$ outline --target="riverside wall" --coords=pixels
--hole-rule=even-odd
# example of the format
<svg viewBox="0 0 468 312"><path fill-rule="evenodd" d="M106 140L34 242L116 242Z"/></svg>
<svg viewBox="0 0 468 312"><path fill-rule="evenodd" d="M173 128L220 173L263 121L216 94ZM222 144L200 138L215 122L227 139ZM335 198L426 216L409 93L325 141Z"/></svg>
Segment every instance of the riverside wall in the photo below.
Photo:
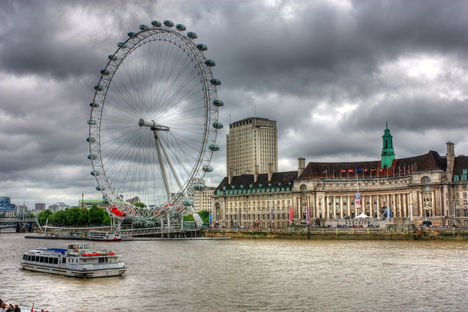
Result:
<svg viewBox="0 0 468 312"><path fill-rule="evenodd" d="M284 230L266 230L244 229L211 229L203 231L203 235L207 237L218 237L225 236L235 239L299 239L322 240L460 240L464 240L468 241L468 229L454 229L442 228L444 229L426 228L415 229L407 228L390 227L385 229L362 229L350 228L346 229L340 228L328 229L330 228L314 229L301 228L303 229L291 228Z"/></svg>

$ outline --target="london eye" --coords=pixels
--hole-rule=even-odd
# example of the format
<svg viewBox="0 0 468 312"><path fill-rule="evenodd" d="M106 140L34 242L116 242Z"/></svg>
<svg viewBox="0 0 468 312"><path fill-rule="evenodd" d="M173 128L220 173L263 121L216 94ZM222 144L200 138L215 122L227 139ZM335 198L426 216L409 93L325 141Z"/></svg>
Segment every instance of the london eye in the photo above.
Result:
<svg viewBox="0 0 468 312"><path fill-rule="evenodd" d="M150 219L157 219L174 212L181 215L193 211L192 194L205 188L204 175L214 170L210 164L213 153L219 150L216 140L217 131L224 126L218 119L218 110L224 103L218 98L216 87L222 83L213 76L212 69L216 62L205 57L206 45L197 41L197 33L187 32L185 26L168 20L162 23L154 20L150 25L140 25L138 31L128 33L127 39L118 43L115 52L109 55L107 65L100 71L101 75L95 90L88 122L89 128L89 158L92 164L91 174L97 179L97 189L110 204L109 213L114 217L121 218L128 217Z"/></svg>

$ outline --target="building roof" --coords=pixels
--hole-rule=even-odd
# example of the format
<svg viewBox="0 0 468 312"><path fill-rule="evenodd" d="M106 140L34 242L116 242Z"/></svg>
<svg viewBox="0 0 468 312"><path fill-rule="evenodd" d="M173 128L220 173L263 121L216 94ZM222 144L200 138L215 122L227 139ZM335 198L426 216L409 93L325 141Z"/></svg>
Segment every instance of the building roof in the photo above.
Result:
<svg viewBox="0 0 468 312"><path fill-rule="evenodd" d="M245 174L238 176L233 176L231 180L231 184L228 183L228 177L224 177L224 178L215 190L223 190L223 187L228 188L241 188L241 186L244 188L249 188L252 184L252 188L267 187L270 183L272 187L273 186L282 186L293 185L294 181L297 177L297 171L290 171L286 172L277 172L273 173L271 181L268 181L268 174L259 174L258 177L257 182L254 182L254 174Z"/></svg>
<svg viewBox="0 0 468 312"><path fill-rule="evenodd" d="M309 162L299 178L302 179L309 179L330 177L335 176L335 177L344 176L342 174L368 172L370 174L375 171L378 174L390 174L395 173L402 174L415 171L421 171L446 170L446 161L445 157L441 157L436 151L430 151L426 154L407 158L397 159L394 160L391 168L384 170L380 166L380 160L373 161L351 162Z"/></svg>
<svg viewBox="0 0 468 312"><path fill-rule="evenodd" d="M254 120L254 119L267 121L276 122L275 120L271 120L267 118L261 117L249 117L230 123L230 125L231 125L239 123L250 120Z"/></svg>
<svg viewBox="0 0 468 312"><path fill-rule="evenodd" d="M466 171L468 168L468 156L464 156L463 155L455 157L453 174L456 175L460 175L464 174L463 172L464 168Z"/></svg>

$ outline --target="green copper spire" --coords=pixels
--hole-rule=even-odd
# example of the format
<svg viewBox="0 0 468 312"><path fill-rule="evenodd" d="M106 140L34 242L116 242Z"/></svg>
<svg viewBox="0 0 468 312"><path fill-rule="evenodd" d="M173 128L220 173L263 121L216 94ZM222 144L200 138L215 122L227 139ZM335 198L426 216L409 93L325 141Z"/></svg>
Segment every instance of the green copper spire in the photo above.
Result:
<svg viewBox="0 0 468 312"><path fill-rule="evenodd" d="M395 155L393 148L392 135L391 136L390 131L388 128L388 124L386 121L386 128L382 137L382 142L383 144L381 158L381 168L384 169L390 168L392 165Z"/></svg>

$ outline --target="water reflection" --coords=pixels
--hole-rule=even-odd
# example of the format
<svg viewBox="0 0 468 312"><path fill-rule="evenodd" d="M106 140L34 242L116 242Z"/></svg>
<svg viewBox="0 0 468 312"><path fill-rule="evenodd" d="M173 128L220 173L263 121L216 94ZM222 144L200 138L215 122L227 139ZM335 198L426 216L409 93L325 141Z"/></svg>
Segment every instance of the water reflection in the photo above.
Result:
<svg viewBox="0 0 468 312"><path fill-rule="evenodd" d="M125 277L83 280L19 270L19 262L23 252L36 247L63 247L68 241L28 240L17 234L1 234L0 279L2 283L2 299L21 304L25 309L29 303L55 311L272 311L393 311L397 310L426 311L436 310L465 311L468 301L464 294L468 293L468 254L467 243L461 242L332 241L256 240L208 241L151 241L112 243L96 243L96 248L111 248L120 254L129 267Z"/></svg>

